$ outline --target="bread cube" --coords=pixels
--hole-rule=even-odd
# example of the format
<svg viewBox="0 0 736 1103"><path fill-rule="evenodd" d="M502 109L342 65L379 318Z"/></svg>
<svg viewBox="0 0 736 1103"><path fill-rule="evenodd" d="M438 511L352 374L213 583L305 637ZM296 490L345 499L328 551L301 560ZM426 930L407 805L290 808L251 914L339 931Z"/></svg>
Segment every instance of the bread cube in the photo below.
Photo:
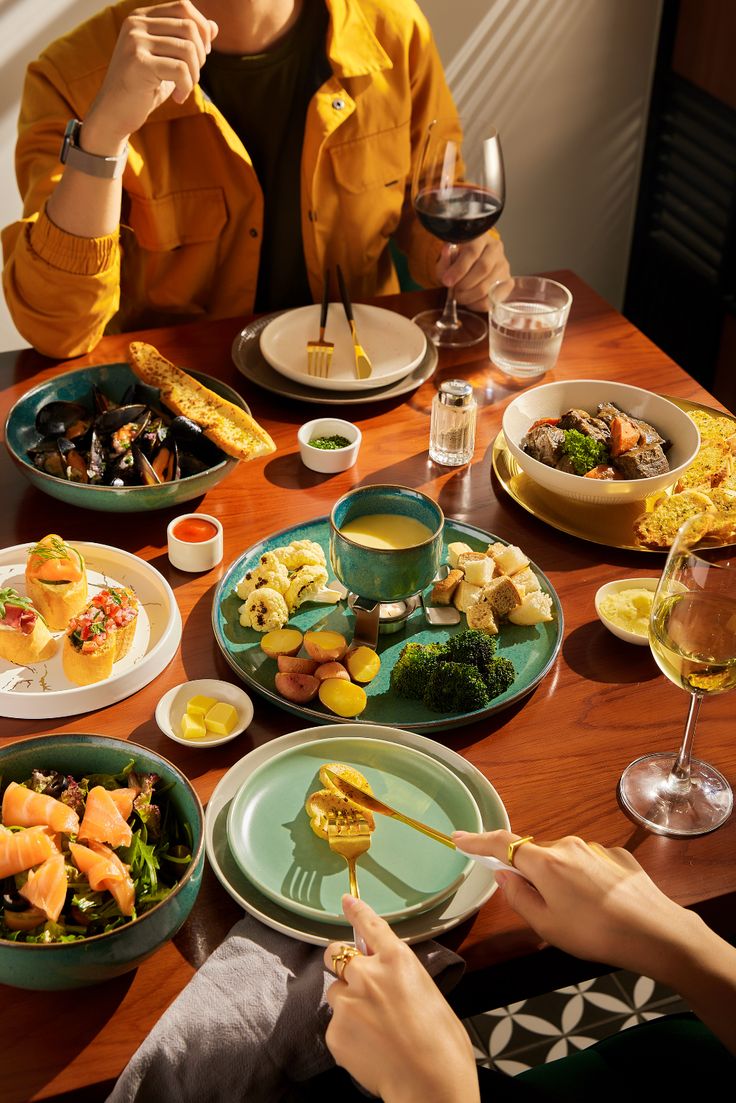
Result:
<svg viewBox="0 0 736 1103"><path fill-rule="evenodd" d="M477 630L483 631L490 635L494 635L498 634L498 628L493 609L489 602L483 598L483 590L478 598L469 608L467 612L467 623L469 628Z"/></svg>
<svg viewBox="0 0 736 1103"><path fill-rule="evenodd" d="M492 579L495 569L494 560L483 553L466 553L459 558L459 569L464 572L466 581L474 585L484 586Z"/></svg>
<svg viewBox="0 0 736 1103"><path fill-rule="evenodd" d="M541 585L535 573L529 566L513 574L513 580L515 585L525 594L536 592L541 590Z"/></svg>
<svg viewBox="0 0 736 1103"><path fill-rule="evenodd" d="M498 570L507 575L512 575L529 566L529 559L518 546L501 544L500 542L490 546L487 553L494 561Z"/></svg>
<svg viewBox="0 0 736 1103"><path fill-rule="evenodd" d="M510 577L501 574L495 578L483 589L479 598L490 605L497 620L505 617L514 609L522 604L523 594Z"/></svg>
<svg viewBox="0 0 736 1103"><path fill-rule="evenodd" d="M472 550L466 543L460 542L453 542L448 545L448 558L450 567L454 569L458 567L458 562L460 555L471 552Z"/></svg>
<svg viewBox="0 0 736 1103"><path fill-rule="evenodd" d="M482 591L482 587L469 583L463 579L456 587L452 596L452 604L462 613L467 613L468 609L474 604Z"/></svg>
<svg viewBox="0 0 736 1103"><path fill-rule="evenodd" d="M550 596L540 590L526 593L520 606L510 611L508 615L508 620L517 625L529 626L552 620L552 600Z"/></svg>
<svg viewBox="0 0 736 1103"><path fill-rule="evenodd" d="M432 603L440 605L450 605L454 591L463 578L463 572L458 569L452 569L445 578L438 581L434 584L431 594L431 599Z"/></svg>

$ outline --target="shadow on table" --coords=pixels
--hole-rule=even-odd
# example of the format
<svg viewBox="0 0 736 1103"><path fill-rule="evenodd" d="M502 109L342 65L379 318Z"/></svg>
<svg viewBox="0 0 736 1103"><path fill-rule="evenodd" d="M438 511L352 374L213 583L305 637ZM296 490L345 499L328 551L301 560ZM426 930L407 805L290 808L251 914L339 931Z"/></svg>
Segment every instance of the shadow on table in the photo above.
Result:
<svg viewBox="0 0 736 1103"><path fill-rule="evenodd" d="M569 667L584 679L597 683L626 684L645 682L659 677L660 673L648 647L633 645L617 639L596 619L581 626L570 633L563 642L563 655Z"/></svg>

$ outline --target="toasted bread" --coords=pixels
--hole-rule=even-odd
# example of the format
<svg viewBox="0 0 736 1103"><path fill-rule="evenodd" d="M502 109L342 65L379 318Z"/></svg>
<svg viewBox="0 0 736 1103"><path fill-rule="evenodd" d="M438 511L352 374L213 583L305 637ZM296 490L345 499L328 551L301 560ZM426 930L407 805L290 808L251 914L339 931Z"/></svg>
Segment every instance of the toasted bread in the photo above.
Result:
<svg viewBox="0 0 736 1103"><path fill-rule="evenodd" d="M665 549L671 545L681 525L690 517L702 512L715 512L715 508L710 498L706 493L696 490L686 490L663 499L652 512L648 512L640 516L634 523L634 531L637 542L643 546L656 550Z"/></svg>
<svg viewBox="0 0 736 1103"><path fill-rule="evenodd" d="M704 410L695 409L688 412L690 418L694 421L698 428L703 442L716 440L727 443L732 451L736 451L736 422L731 418Z"/></svg>
<svg viewBox="0 0 736 1103"><path fill-rule="evenodd" d="M736 539L736 491L719 487L711 491L709 496L715 508L716 512L708 528L709 537L726 543Z"/></svg>
<svg viewBox="0 0 736 1103"><path fill-rule="evenodd" d="M434 585L431 594L431 600L433 604L450 605L454 591L463 578L463 572L458 569L451 569L445 578L437 581Z"/></svg>
<svg viewBox="0 0 736 1103"><path fill-rule="evenodd" d="M693 462L686 470L675 485L675 493L690 489L706 490L711 487L716 487L725 481L732 469L732 459L729 446L723 440L709 440L702 443L699 451Z"/></svg>
<svg viewBox="0 0 736 1103"><path fill-rule="evenodd" d="M187 373L167 360L151 345L141 342L132 342L129 347L129 360L136 375L148 384L159 389L164 404L176 413L187 417L201 426L205 434L227 454L241 460L249 460L275 451L275 444L267 432L243 409L226 400L200 383Z"/></svg>

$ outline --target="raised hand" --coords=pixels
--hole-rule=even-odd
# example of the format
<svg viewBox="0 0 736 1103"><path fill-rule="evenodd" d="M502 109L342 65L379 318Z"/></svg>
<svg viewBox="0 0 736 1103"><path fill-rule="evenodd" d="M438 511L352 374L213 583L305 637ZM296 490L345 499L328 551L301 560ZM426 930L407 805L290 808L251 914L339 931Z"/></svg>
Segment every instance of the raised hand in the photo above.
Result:
<svg viewBox="0 0 736 1103"><path fill-rule="evenodd" d="M464 1028L410 948L398 939L387 923L364 902L345 895L342 906L347 920L365 940L370 954L351 957L326 997L334 1012L325 1039L337 1063L346 1068L357 1081L387 1103L473 1103L479 1098L476 1069L470 1042ZM332 943L324 953L325 966L334 971L332 956L340 952L340 943Z"/></svg>
<svg viewBox="0 0 736 1103"><path fill-rule="evenodd" d="M109 152L92 146L116 147L125 143L129 135L139 128L153 111L171 96L176 103L184 103L199 79L199 73L218 31L217 24L205 18L189 0L174 0L167 4L134 10L124 21L102 86L84 121L82 142L85 148L92 152Z"/></svg>

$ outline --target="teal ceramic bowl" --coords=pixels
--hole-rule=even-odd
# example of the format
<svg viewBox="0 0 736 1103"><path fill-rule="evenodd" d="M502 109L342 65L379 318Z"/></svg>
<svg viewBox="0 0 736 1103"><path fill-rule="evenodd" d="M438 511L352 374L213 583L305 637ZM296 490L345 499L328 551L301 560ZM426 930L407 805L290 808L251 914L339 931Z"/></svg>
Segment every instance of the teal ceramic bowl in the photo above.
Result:
<svg viewBox="0 0 736 1103"><path fill-rule="evenodd" d="M362 487L349 492L337 501L330 516L330 561L337 578L354 594L373 601L388 602L405 599L425 589L437 573L442 558L444 517L442 510L434 500L418 491L399 485L380 484ZM429 528L431 535L422 542L407 548L389 549L367 547L358 543L343 532L343 527L355 519L376 514L407 516Z"/></svg>
<svg viewBox="0 0 736 1103"><path fill-rule="evenodd" d="M92 510L110 512L139 512L176 506L204 494L228 475L238 463L236 459L227 456L217 464L201 472L175 481L153 486L115 487L71 482L44 472L35 467L27 451L42 438L35 426L36 414L41 407L52 401L70 401L90 404L91 386L95 385L114 402L119 402L127 389L137 378L128 364L118 363L75 370L56 377L30 390L17 401L9 413L5 427L5 441L11 458L25 478L40 490L68 504ZM197 372L191 372L192 376L222 397L247 410L247 406L239 394L222 381Z"/></svg>
<svg viewBox="0 0 736 1103"><path fill-rule="evenodd" d="M191 912L200 887L204 861L204 816L201 802L186 777L170 762L149 749L134 743L101 736L72 734L45 736L12 744L0 749L0 773L3 785L28 778L33 768L44 767L77 776L98 772L117 773L134 757L137 770L155 773L172 786L167 792L167 799L179 820L190 825L192 833L192 861L169 896L140 917L114 931L76 942L40 944L23 943L0 939L0 983L26 989L59 990L87 986L110 979L135 968L175 935Z"/></svg>

